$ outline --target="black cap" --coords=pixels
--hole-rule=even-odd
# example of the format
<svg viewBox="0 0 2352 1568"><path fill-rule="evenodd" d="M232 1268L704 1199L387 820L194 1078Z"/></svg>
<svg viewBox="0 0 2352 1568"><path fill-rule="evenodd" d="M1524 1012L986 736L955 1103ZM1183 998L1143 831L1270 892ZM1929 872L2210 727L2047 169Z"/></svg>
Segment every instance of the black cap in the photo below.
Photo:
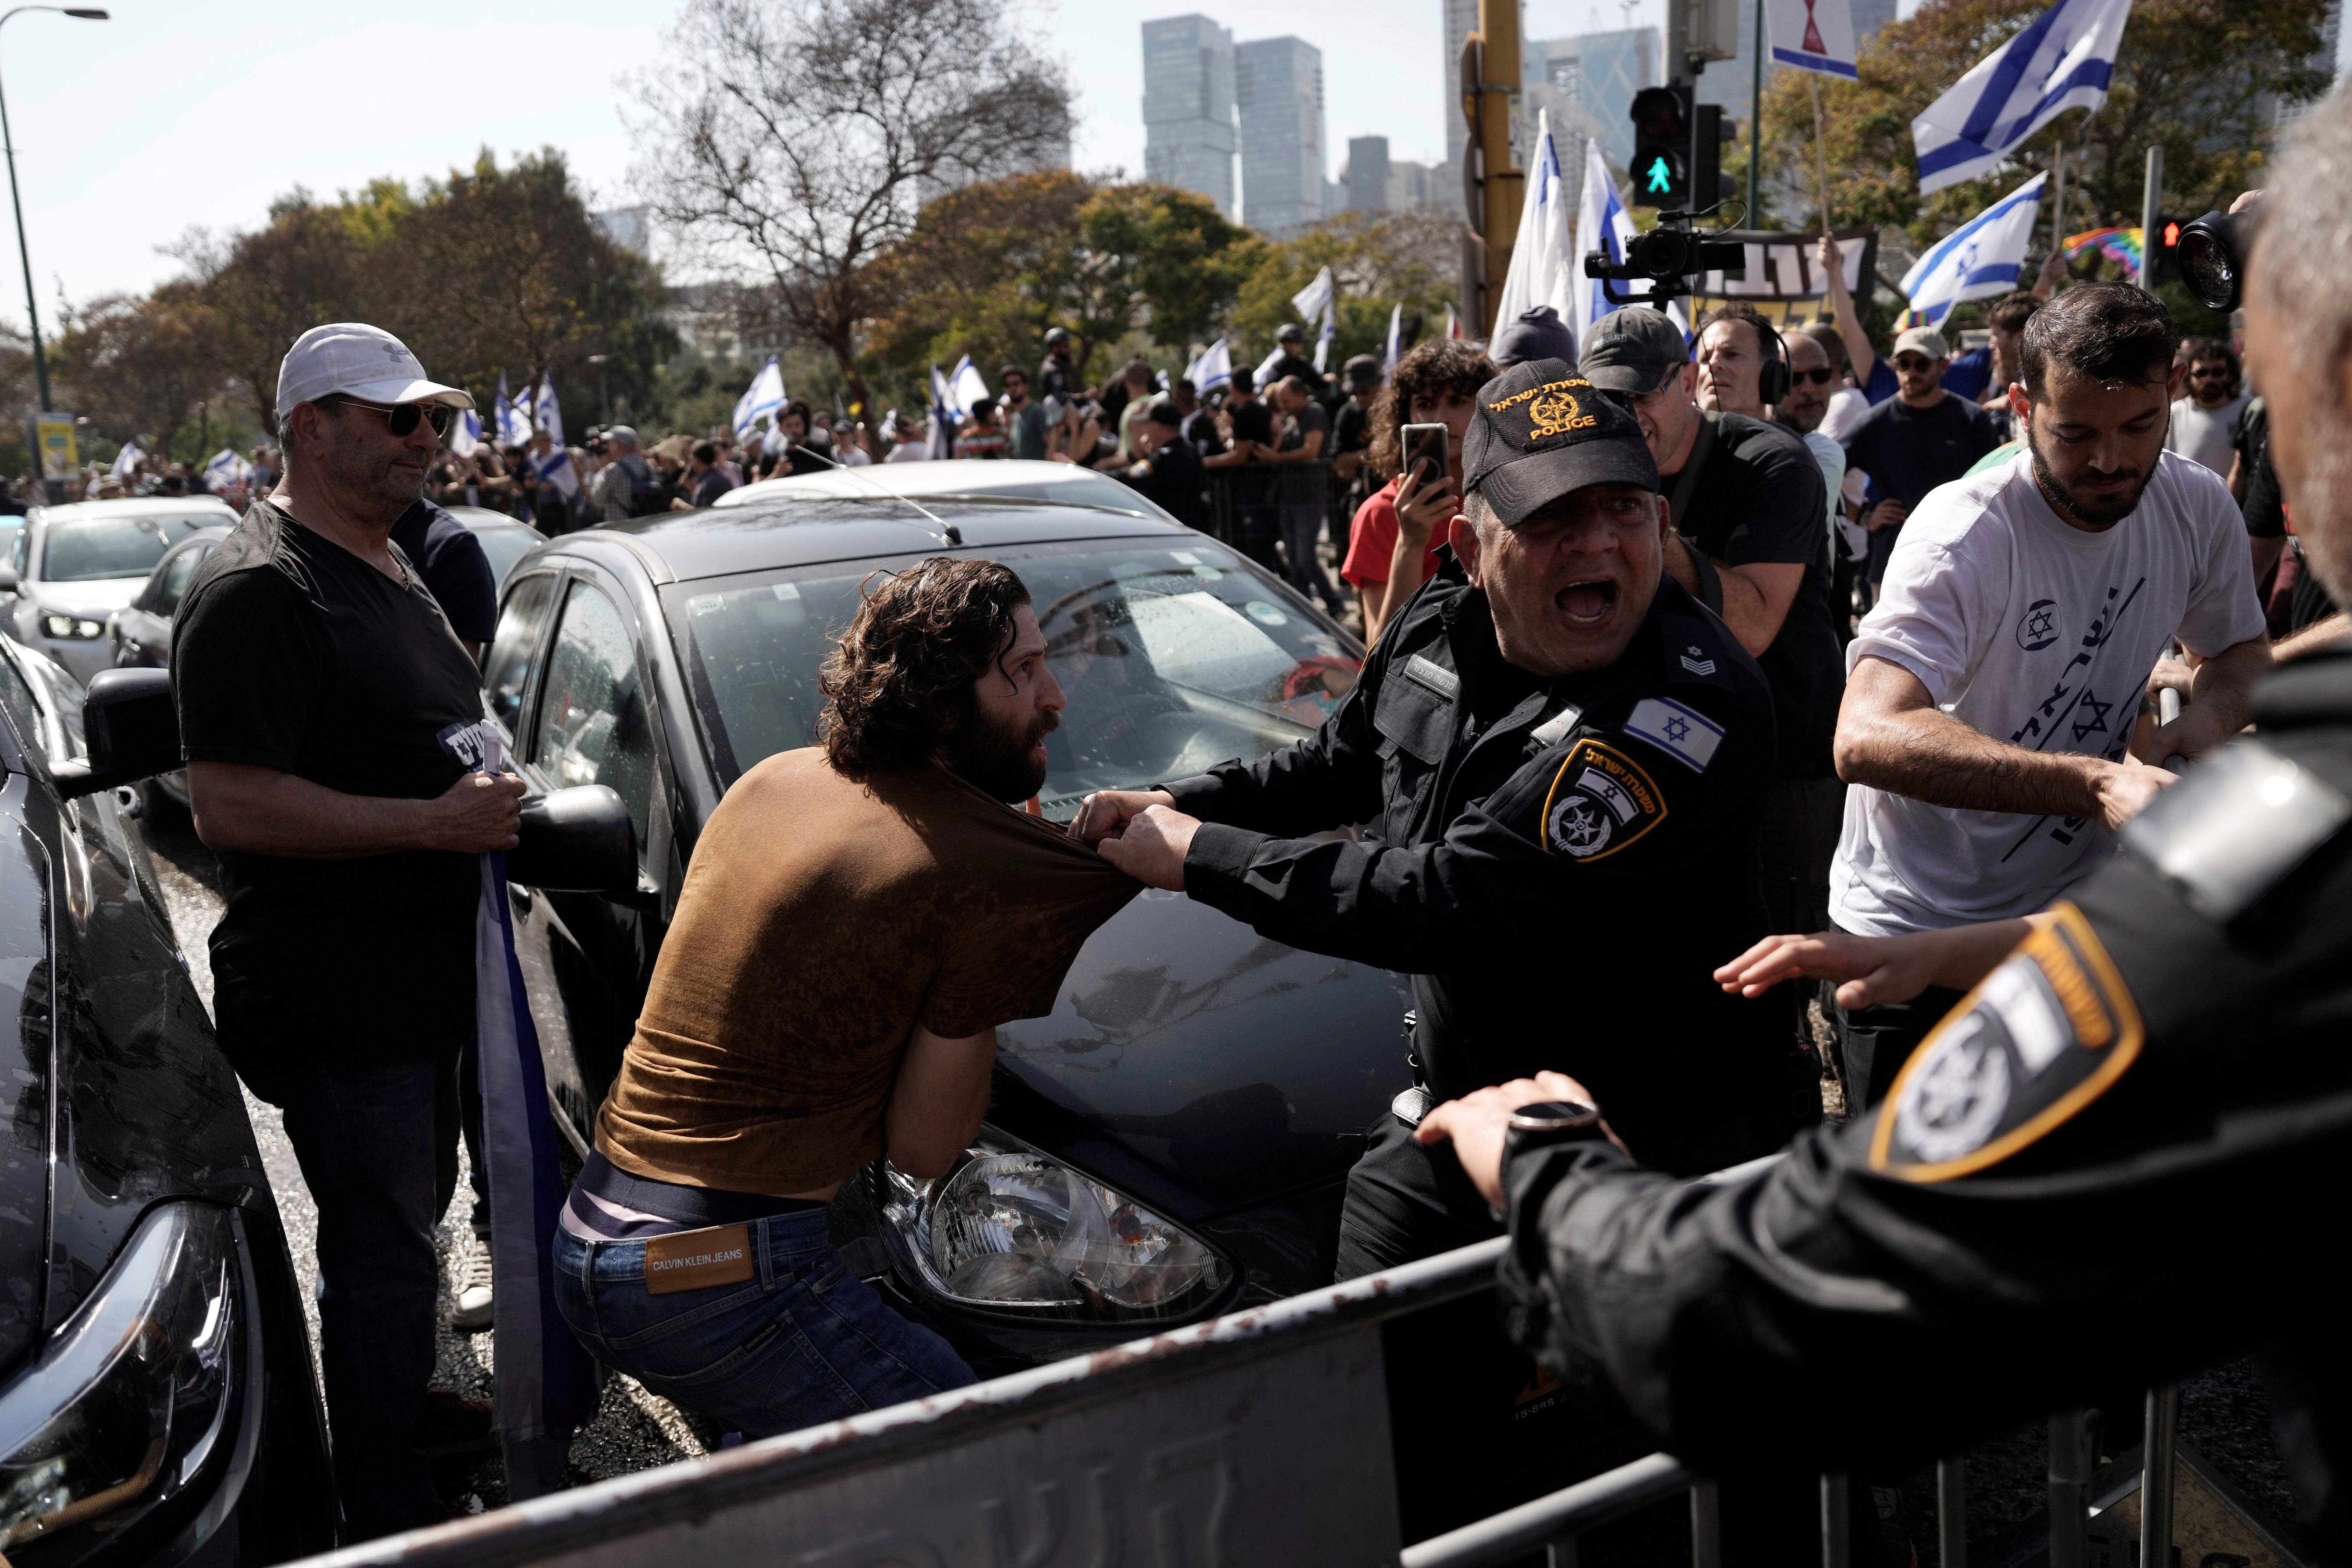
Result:
<svg viewBox="0 0 2352 1568"><path fill-rule="evenodd" d="M1370 354L1359 354L1349 359L1342 367L1343 377L1349 387L1358 391L1378 386L1383 378L1381 362Z"/></svg>
<svg viewBox="0 0 2352 1568"><path fill-rule="evenodd" d="M1181 428L1184 416L1174 402L1164 397L1152 402L1146 410L1145 416L1150 422L1173 428Z"/></svg>
<svg viewBox="0 0 2352 1568"><path fill-rule="evenodd" d="M1580 489L1604 483L1629 484L1655 492L1661 487L1657 468L1635 418L1559 359L1547 359L1515 365L1481 387L1464 445L1463 462L1466 490L1476 492L1505 526L1515 526L1549 502Z"/></svg>
<svg viewBox="0 0 2352 1568"><path fill-rule="evenodd" d="M1681 329L1663 312L1648 307L1630 306L1614 311L1594 322L1581 357L1580 369L1601 390L1644 395L1656 390L1675 369L1690 361L1689 346Z"/></svg>
<svg viewBox="0 0 2352 1568"><path fill-rule="evenodd" d="M1571 364L1577 362L1575 336L1550 305L1540 305L1525 311L1496 332L1489 350L1489 359L1499 368L1542 359L1556 359Z"/></svg>
<svg viewBox="0 0 2352 1568"><path fill-rule="evenodd" d="M1276 333L1277 342L1304 342L1305 335L1302 328L1296 323L1285 323Z"/></svg>

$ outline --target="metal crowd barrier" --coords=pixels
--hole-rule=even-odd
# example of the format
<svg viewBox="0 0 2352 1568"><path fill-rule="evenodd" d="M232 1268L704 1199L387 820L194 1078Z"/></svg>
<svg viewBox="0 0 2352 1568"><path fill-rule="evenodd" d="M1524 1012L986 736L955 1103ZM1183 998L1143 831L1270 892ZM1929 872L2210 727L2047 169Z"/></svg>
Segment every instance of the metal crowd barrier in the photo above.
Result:
<svg viewBox="0 0 2352 1568"><path fill-rule="evenodd" d="M806 1568L1088 1568L1307 1563L1341 1568L1476 1568L1545 1551L1553 1568L1573 1563L1580 1533L1682 1493L1689 1499L1694 1568L1718 1568L1721 1539L1716 1486L1664 1452L1647 1457L1410 1546L1402 1544L1381 1326L1491 1288L1506 1242L1499 1238L1396 1269L940 1395L309 1559L311 1568L466 1568L523 1563L583 1568L756 1563ZM2050 1568L2084 1568L2091 1456L2080 1410L2051 1417ZM2169 1563L2175 1392L2148 1394L2141 1563ZM1942 1563L1963 1568L1967 1559L1964 1467L1954 1458L1937 1465ZM1847 1478L1822 1480L1822 1563L1846 1568L1850 1551ZM1744 1180L1768 1160L1708 1179Z"/></svg>

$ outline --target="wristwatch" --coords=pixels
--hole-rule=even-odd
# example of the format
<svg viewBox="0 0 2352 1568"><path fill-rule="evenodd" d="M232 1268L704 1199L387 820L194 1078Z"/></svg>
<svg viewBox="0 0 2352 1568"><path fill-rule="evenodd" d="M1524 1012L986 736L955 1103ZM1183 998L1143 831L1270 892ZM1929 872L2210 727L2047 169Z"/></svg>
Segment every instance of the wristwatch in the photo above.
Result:
<svg viewBox="0 0 2352 1568"><path fill-rule="evenodd" d="M1572 1100L1555 1100L1523 1105L1516 1110L1507 1121L1503 1159L1506 1168L1516 1154L1531 1149L1566 1143L1605 1141L1608 1136L1598 1106Z"/></svg>

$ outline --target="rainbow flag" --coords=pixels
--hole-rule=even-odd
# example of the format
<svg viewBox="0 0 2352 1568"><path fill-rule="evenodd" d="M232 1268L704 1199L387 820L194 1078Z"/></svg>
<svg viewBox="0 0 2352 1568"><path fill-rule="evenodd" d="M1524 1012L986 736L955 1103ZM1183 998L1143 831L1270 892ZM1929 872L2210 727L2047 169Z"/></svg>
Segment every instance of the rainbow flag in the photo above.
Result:
<svg viewBox="0 0 2352 1568"><path fill-rule="evenodd" d="M2066 237L2063 242L2065 253L2070 260L2093 248L2128 268L2134 279L2140 277L2144 264L2142 230L2138 226L2099 228Z"/></svg>

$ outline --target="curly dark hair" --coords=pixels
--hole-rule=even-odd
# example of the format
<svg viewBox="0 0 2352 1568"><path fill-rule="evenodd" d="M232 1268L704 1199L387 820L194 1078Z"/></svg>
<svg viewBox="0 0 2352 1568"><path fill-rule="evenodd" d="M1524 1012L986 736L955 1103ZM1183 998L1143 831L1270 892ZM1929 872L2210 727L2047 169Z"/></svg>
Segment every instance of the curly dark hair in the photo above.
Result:
<svg viewBox="0 0 2352 1568"><path fill-rule="evenodd" d="M2021 352L2025 385L2031 397L2042 401L2051 366L2056 365L2086 379L2142 384L2168 373L2180 334L2162 300L2130 285L2102 282L2079 285L2060 294L2032 315L2023 329Z"/></svg>
<svg viewBox="0 0 2352 1568"><path fill-rule="evenodd" d="M1484 352L1464 340L1436 339L1420 343L1402 357L1370 414L1371 438L1366 459L1371 472L1383 483L1396 478L1402 467L1402 426L1411 422L1411 406L1417 398L1425 401L1450 395L1469 398L1499 373Z"/></svg>
<svg viewBox="0 0 2352 1568"><path fill-rule="evenodd" d="M1013 635L1015 611L1032 597L1016 574L995 562L933 557L898 573L876 572L862 585L862 605L820 670L820 688L827 700L819 721L820 740L833 766L847 778L862 779L874 771L921 763L970 721L975 710L973 685L997 660Z"/></svg>

